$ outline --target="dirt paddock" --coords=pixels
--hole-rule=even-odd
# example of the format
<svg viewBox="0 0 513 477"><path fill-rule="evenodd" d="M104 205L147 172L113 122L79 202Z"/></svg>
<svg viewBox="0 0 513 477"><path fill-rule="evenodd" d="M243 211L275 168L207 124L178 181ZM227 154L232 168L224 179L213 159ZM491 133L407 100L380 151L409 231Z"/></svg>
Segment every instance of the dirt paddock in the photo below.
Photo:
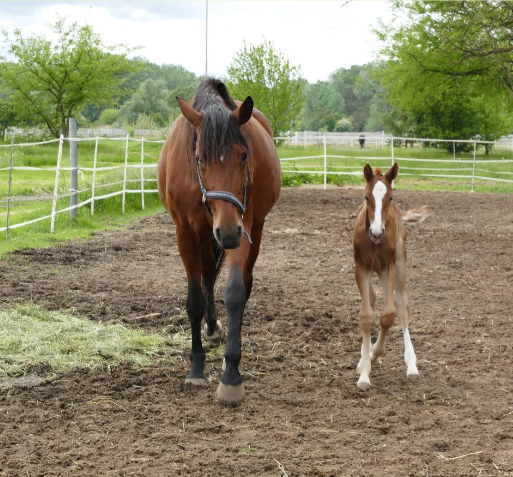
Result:
<svg viewBox="0 0 513 477"><path fill-rule="evenodd" d="M247 399L237 408L220 407L213 399L221 369L221 358L216 351L208 353L206 364L209 386L200 389L184 386L189 351L146 368L124 366L108 371L76 370L34 387L17 387L0 391L0 476L362 476L513 476L513 292L513 196L439 192L396 192L396 200L403 209L426 203L435 214L419 227L409 229L408 287L412 319L411 336L417 353L420 379L407 381L401 330L396 322L386 346L386 353L372 369L370 391L363 393L356 388L360 340L358 324L359 296L353 275L351 238L356 209L362 198L362 189L285 189L268 220L243 328L243 364ZM42 250L16 252L0 263L0 300L5 304L32 300L51 309L72 308L93 320L115 321L168 333L189 329L184 311L186 284L170 219L163 214L143 220L126 230L101 232L93 240ZM226 276L222 276L216 293L221 320L227 320L221 299Z"/></svg>

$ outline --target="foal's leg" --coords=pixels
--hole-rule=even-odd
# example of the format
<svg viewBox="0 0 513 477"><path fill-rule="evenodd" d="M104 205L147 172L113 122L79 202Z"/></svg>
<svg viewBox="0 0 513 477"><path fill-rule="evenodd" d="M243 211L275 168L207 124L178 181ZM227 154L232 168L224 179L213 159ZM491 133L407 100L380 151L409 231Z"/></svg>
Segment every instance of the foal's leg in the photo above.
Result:
<svg viewBox="0 0 513 477"><path fill-rule="evenodd" d="M373 312L371 304L370 291L370 284L372 276L372 270L366 270L362 264L355 262L355 275L361 298L361 309L359 317L361 330L363 339L361 357L357 370L361 374L357 384L360 389L365 390L369 389L371 383L369 376L371 369L370 348L371 350L371 337L373 326Z"/></svg>
<svg viewBox="0 0 513 477"><path fill-rule="evenodd" d="M225 350L225 359L226 367L221 377L216 394L219 401L225 404L236 404L242 401L245 393L243 379L239 371L239 365L241 357L241 329L242 321L247 295L243 274L249 251L249 242L243 238L241 245L236 249L226 251L228 259L229 275L225 291L225 301L228 317L228 331L227 342Z"/></svg>
<svg viewBox="0 0 513 477"><path fill-rule="evenodd" d="M383 309L380 318L380 330L378 338L373 347L371 358L373 362L380 356L383 355L385 339L388 332L396 317L396 308L394 302L394 293L396 277L396 264L390 263L387 270L383 271L380 275L380 279L383 287L384 303Z"/></svg>
<svg viewBox="0 0 513 477"><path fill-rule="evenodd" d="M199 246L196 242L193 234L186 232L177 230L177 240L179 251L187 273L188 281L188 294L186 308L191 326L192 340L192 344L190 357L191 365L190 370L184 382L196 385L205 385L204 366L205 354L201 340L201 323L205 308L205 300L201 286L201 260L198 252Z"/></svg>
<svg viewBox="0 0 513 477"><path fill-rule="evenodd" d="M419 375L416 363L416 356L410 337L408 326L408 302L405 285L406 285L406 251L404 242L399 239L397 247L397 258L396 263L397 269L395 303L397 309L397 313L402 327L405 346L404 358L407 368L407 377L415 377Z"/></svg>
<svg viewBox="0 0 513 477"><path fill-rule="evenodd" d="M225 334L220 321L217 320L217 312L214 299L214 287L220 264L218 261L221 257L216 257L214 253L212 241L208 241L202 248L201 252L202 274L205 298L206 302L204 317L205 317L205 324L203 330L203 338L207 341L217 343L224 341ZM217 252L225 254L222 250Z"/></svg>
<svg viewBox="0 0 513 477"><path fill-rule="evenodd" d="M373 313L375 309L376 296L372 286L372 280L370 280L369 283L369 295L370 303L372 310ZM372 352L373 348L372 341L370 342L369 348L371 356L372 356ZM357 368L357 369L358 374L360 369L361 363L361 358ZM363 345L362 343L361 352L361 357L363 356Z"/></svg>

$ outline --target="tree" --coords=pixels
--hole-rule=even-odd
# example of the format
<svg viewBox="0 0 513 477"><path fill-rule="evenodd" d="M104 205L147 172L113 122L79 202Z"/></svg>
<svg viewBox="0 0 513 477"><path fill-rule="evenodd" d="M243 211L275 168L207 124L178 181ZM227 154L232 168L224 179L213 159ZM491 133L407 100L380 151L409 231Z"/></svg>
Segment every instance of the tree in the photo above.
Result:
<svg viewBox="0 0 513 477"><path fill-rule="evenodd" d="M142 113L151 118L157 123L162 126L167 124L171 110L168 104L169 92L163 79L156 80L152 79L147 79L139 88L129 101L121 109L119 113L119 121L135 122Z"/></svg>
<svg viewBox="0 0 513 477"><path fill-rule="evenodd" d="M385 52L391 58L426 74L440 77L479 78L481 86L489 90L493 88L506 89L513 93L513 3L509 1L469 1L456 1L452 2L438 1L394 2L395 9L407 17L408 21L397 28L392 27L384 28L379 34L380 38L388 43Z"/></svg>
<svg viewBox="0 0 513 477"><path fill-rule="evenodd" d="M36 119L45 126L52 135L68 134L69 118L76 114L86 103L103 104L114 104L120 95L120 87L126 79L128 74L135 70L134 65L127 60L126 56L131 50L125 46L107 47L89 26L78 26L75 22L67 27L61 18L52 28L59 39L54 43L41 36L23 37L20 30L16 30L12 39L4 32L9 54L13 57L14 62L7 62L4 58L0 65L1 84L13 95L18 110L23 117Z"/></svg>
<svg viewBox="0 0 513 477"><path fill-rule="evenodd" d="M344 99L336 88L332 83L324 81L320 81L308 87L306 91L306 97L303 110L305 126L310 130L317 130L324 128L329 131L333 131L337 122L346 114L346 108Z"/></svg>
<svg viewBox="0 0 513 477"><path fill-rule="evenodd" d="M6 132L9 127L16 125L17 119L16 108L13 102L11 97L7 94L0 92L0 136L2 141L4 141Z"/></svg>
<svg viewBox="0 0 513 477"><path fill-rule="evenodd" d="M270 121L274 136L289 129L291 121L297 117L303 105L304 97L305 81L301 76L299 67L292 66L282 53L274 49L273 43L265 40L262 44L255 46L246 46L239 52L228 69L229 81L229 87L232 95L237 99L244 100L246 96L252 96L256 107L264 113Z"/></svg>

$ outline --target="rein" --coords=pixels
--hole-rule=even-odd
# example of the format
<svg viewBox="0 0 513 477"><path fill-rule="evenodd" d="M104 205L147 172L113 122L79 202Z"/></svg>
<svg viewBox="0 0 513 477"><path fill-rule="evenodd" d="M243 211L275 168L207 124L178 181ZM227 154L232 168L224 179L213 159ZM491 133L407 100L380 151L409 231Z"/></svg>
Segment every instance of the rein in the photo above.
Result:
<svg viewBox="0 0 513 477"><path fill-rule="evenodd" d="M199 165L199 156L195 156L195 160L197 175L202 195L202 202L209 214L213 217L212 211L208 203L208 199L218 199L230 202L236 206L239 210L243 219L246 211L247 183L244 187L243 203L233 193L225 191L207 191L202 180ZM248 232L244 228L244 233L248 239L249 243L252 244L251 238ZM248 177L251 177L250 172Z"/></svg>

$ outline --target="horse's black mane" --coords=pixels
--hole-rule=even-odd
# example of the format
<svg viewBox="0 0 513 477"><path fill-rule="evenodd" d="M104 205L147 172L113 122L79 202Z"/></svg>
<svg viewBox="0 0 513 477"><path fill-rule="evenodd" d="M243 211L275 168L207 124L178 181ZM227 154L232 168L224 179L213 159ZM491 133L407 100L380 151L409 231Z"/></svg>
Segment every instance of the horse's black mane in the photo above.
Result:
<svg viewBox="0 0 513 477"><path fill-rule="evenodd" d="M223 156L228 160L230 156L231 148L234 143L240 145L249 152L248 142L236 121L231 114L237 107L223 82L214 78L207 78L200 85L193 103L193 108L203 114L203 120L200 135L202 150L201 159L205 165ZM195 149L197 138L196 131L191 126L191 147L192 157L196 153Z"/></svg>

